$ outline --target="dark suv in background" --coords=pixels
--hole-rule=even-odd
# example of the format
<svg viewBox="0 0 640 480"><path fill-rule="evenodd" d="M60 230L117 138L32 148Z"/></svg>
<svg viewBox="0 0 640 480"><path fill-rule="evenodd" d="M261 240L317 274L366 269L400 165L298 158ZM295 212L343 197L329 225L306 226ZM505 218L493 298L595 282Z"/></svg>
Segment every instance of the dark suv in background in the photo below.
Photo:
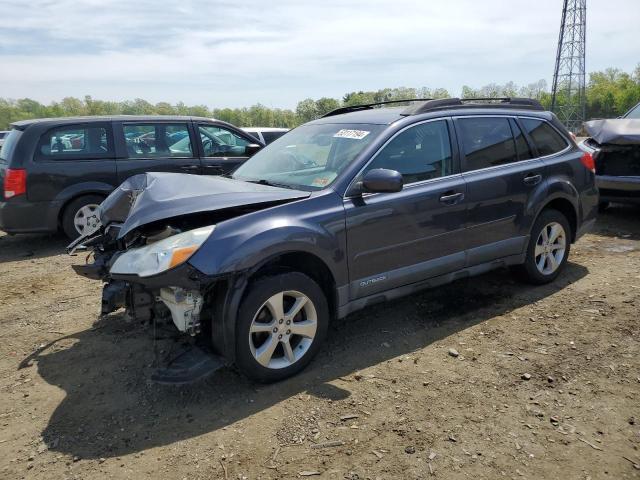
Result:
<svg viewBox="0 0 640 480"><path fill-rule="evenodd" d="M54 232L61 229L72 239L97 228L97 207L117 186L133 175L144 172L179 172L195 174L219 175L229 173L262 147L262 143L243 131L227 123L204 118L173 116L116 116L112 117L83 117L27 120L13 123L0 154L0 229L9 233Z"/></svg>
<svg viewBox="0 0 640 480"><path fill-rule="evenodd" d="M229 178L209 177L191 181L187 175L149 174L133 177L107 198L100 208L101 230L70 245L71 250L82 247L94 249L93 263L73 267L82 275L104 281L102 314L124 307L136 319L173 323L179 332L195 335L205 331L214 349L252 378L262 381L280 380L302 369L320 349L330 318L343 317L363 307L500 267L513 266L524 279L542 285L555 279L567 261L571 245L594 223L599 203L591 154L581 151L555 116L530 99L504 99L489 103L470 100L449 99L427 101L401 108L375 108L369 105L342 108L287 133L240 166ZM202 374L202 359L158 375L165 381L184 381Z"/></svg>

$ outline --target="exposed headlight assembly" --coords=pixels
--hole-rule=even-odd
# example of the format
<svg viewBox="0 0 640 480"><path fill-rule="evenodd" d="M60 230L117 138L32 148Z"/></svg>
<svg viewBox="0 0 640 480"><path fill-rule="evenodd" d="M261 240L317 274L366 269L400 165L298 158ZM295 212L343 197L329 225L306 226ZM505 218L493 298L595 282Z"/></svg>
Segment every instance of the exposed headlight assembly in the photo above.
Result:
<svg viewBox="0 0 640 480"><path fill-rule="evenodd" d="M212 225L177 234L143 247L133 248L118 257L109 271L114 274L135 274L141 277L148 277L165 271L175 267L187 261L213 232L216 225Z"/></svg>

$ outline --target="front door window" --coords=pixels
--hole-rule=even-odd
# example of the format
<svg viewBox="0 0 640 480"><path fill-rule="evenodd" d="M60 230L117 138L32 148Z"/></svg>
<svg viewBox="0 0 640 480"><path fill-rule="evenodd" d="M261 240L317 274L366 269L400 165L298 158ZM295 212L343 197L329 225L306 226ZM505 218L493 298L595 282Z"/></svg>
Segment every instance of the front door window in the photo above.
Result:
<svg viewBox="0 0 640 480"><path fill-rule="evenodd" d="M247 156L246 152L246 148L251 142L231 131L222 127L201 125L199 131L202 142L203 149L205 157L243 157Z"/></svg>
<svg viewBox="0 0 640 480"><path fill-rule="evenodd" d="M381 168L395 170L402 174L404 185L446 176L452 174L452 159L449 135L446 121L433 121L409 128L396 136L384 147L367 167L365 171Z"/></svg>

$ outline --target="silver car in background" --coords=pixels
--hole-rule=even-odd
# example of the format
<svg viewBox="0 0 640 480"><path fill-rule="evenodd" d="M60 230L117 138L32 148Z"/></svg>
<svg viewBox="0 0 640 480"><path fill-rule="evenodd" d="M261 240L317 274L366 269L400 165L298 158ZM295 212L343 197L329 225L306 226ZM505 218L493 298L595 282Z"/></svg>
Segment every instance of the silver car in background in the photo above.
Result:
<svg viewBox="0 0 640 480"><path fill-rule="evenodd" d="M274 141L286 133L291 129L287 128L262 127L246 127L241 129L266 145Z"/></svg>

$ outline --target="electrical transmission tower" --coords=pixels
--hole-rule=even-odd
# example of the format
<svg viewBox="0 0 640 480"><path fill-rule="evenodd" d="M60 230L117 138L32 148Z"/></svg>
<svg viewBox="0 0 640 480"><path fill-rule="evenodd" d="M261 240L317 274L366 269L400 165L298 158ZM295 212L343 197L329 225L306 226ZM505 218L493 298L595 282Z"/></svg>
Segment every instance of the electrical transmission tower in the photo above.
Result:
<svg viewBox="0 0 640 480"><path fill-rule="evenodd" d="M580 130L585 119L585 48L586 26L586 0L564 0L562 14L553 81L552 98L552 109L567 128L574 133Z"/></svg>

